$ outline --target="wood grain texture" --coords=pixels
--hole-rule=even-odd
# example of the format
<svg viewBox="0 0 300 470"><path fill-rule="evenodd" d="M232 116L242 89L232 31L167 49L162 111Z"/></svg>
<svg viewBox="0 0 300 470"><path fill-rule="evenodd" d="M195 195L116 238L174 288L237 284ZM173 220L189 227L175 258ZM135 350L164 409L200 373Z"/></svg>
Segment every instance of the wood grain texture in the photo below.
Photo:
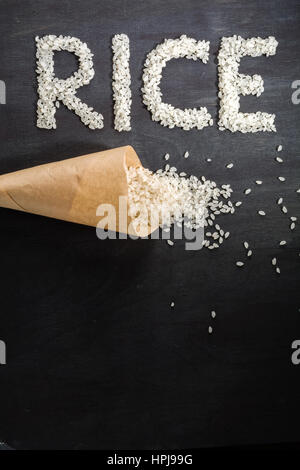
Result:
<svg viewBox="0 0 300 470"><path fill-rule="evenodd" d="M124 145L133 145L144 166L155 169L161 166L163 153L170 152L170 162L181 170L211 178L221 184L230 183L235 191L233 200L242 200L243 204L234 217L224 217L222 225L233 234L219 251L185 252L183 241L170 248L163 241L123 240L98 241L94 229L1 209L1 298L0 337L7 343L7 366L0 366L0 440L16 448L129 449L140 448L182 448L300 441L299 408L300 367L293 366L290 359L292 340L300 338L299 245L299 226L292 234L288 222L274 202L282 195L290 215L300 216L298 188L300 168L300 107L291 103L291 83L300 78L299 47L300 33L299 4L297 0L234 1L160 0L138 1L68 0L34 1L1 0L0 5L0 42L1 58L0 79L6 82L8 104L0 106L0 173ZM165 129L153 121L142 103L140 94L142 67L147 53L165 38L174 38L184 33L195 38L210 40L210 59L207 65L186 60L171 61L164 71L162 90L167 101L182 107L207 106L216 123L218 110L216 61L221 37L236 34L246 37L274 35L279 42L276 57L243 59L241 72L262 74L266 89L259 99L253 97L241 98L242 110L276 112L277 134L242 135L219 131L216 125L200 132ZM35 127L36 85L34 36L46 34L74 35L87 42L94 55L95 77L90 85L81 89L77 94L104 115L105 127L100 131L89 131L74 114L62 107L57 111L57 131L40 130ZM125 32L130 37L133 102L132 111L132 133L114 132L111 81L111 36ZM56 71L62 76L77 66L63 54L57 54ZM236 270L235 261L245 257L243 240L249 241L254 254L244 270ZM277 144L283 144L283 165L274 162ZM282 274L276 277L271 265L273 255L278 258ZM254 189L247 199L242 192L247 186ZM258 218L257 209L265 209L268 217ZM286 248L277 247L280 239L288 240ZM218 313L214 321L209 317L212 308ZM232 170L224 168L229 161L235 163ZM284 184L276 180L279 175L287 177ZM185 160L181 156L188 149L191 157ZM253 182L262 179L264 184L257 188ZM206 332L210 323L214 328L211 336ZM209 156L213 159L209 166L204 160Z"/></svg>

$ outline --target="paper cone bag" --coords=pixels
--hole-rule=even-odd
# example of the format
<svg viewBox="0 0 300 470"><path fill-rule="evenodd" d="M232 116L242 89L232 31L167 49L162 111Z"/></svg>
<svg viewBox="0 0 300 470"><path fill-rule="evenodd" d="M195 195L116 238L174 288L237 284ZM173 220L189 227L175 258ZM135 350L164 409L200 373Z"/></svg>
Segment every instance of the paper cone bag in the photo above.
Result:
<svg viewBox="0 0 300 470"><path fill-rule="evenodd" d="M115 231L120 231L131 234L136 235L128 217L126 204L128 192L126 169L131 166L138 167L141 163L136 153L132 147L127 146L42 165L6 174L0 176L0 206L8 208L72 222L102 228L107 228L107 219L101 222L97 209L100 204L108 204L114 206L116 213L115 222ZM138 234L145 237L156 228L149 228ZM123 204L120 209L120 196L123 196ZM123 224L119 223L123 217ZM125 213L120 215L120 210Z"/></svg>

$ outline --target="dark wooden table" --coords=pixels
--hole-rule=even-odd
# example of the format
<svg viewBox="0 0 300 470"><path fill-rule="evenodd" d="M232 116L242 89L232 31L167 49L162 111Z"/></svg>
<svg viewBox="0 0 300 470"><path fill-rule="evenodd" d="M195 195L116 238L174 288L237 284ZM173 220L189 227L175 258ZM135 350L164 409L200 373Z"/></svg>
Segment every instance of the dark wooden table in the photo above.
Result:
<svg viewBox="0 0 300 470"><path fill-rule="evenodd" d="M1 0L0 5L0 78L7 86L7 104L0 106L0 173L131 143L145 166L155 170L163 164L163 155L169 151L173 164L183 171L212 178L220 184L231 183L235 199L244 202L234 217L223 217L222 224L232 235L219 251L185 251L183 240L171 248L161 240L98 240L94 229L1 209L1 295L0 338L7 344L7 364L0 366L0 440L17 449L63 448L74 449L194 448L212 446L300 442L300 367L291 363L292 341L300 339L299 226L291 233L288 218L280 212L275 200L282 195L290 215L300 216L298 187L300 172L300 106L291 103L292 81L300 79L299 45L300 35L299 2L295 0L219 1L174 0L126 1L73 0L33 1ZM166 101L181 107L207 106L216 123L218 110L216 61L221 37L239 34L245 37L274 35L279 42L276 57L245 58L240 66L243 73L262 74L266 89L260 98L248 97L240 99L242 111L262 110L276 114L277 133L243 134L218 131L217 124L202 131L169 130L152 121L141 100L141 75L146 54L165 38L175 38L184 33L194 38L210 40L210 62L206 65L184 59L170 62L163 73L162 88ZM89 131L73 113L62 107L57 112L58 130L49 131L36 128L35 35L72 35L86 41L94 54L95 77L90 85L81 89L77 95L104 114L105 126L101 131ZM113 129L111 78L111 37L123 32L130 36L133 102L132 111L132 133L119 133ZM64 78L76 69L76 60L69 53L58 53L56 57L56 73ZM244 240L250 242L253 258L239 271L234 261L245 258ZM282 273L276 276L271 264L273 255L278 258ZM282 165L275 162L276 146L283 144ZM265 218L258 217L257 210L262 208L268 213ZM243 189L253 187L252 195L244 197ZM184 150L190 150L190 159L183 160ZM288 242L284 248L277 245L282 238ZM218 313L213 321L209 315L212 309ZM224 168L229 161L235 164L231 170ZM281 175L287 177L284 184L276 179ZM262 186L255 186L256 179L264 180ZM208 334L208 325L213 325L213 334ZM212 157L211 165L204 160Z"/></svg>

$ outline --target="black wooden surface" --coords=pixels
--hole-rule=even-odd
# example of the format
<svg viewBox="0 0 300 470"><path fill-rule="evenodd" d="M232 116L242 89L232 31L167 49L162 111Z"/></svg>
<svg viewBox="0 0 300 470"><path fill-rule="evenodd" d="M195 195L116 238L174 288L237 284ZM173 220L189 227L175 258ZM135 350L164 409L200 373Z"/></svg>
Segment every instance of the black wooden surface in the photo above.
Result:
<svg viewBox="0 0 300 470"><path fill-rule="evenodd" d="M61 448L83 449L182 448L300 441L300 367L291 364L291 342L300 338L299 247L299 226L291 233L288 219L276 204L276 197L283 196L290 215L300 216L298 188L300 171L299 143L300 107L291 103L291 83L300 78L299 48L300 26L298 1L171 0L129 1L70 0L34 1L1 0L0 5L0 77L7 85L7 104L0 106L0 173L122 145L132 144L145 166L155 169L161 166L163 153L170 152L172 163L183 171L211 177L220 184L231 183L235 199L244 203L234 217L224 217L221 224L233 234L219 251L184 251L184 241L171 248L162 241L131 240L99 241L94 229L1 209L1 295L0 338L7 344L7 365L0 367L0 440L18 449ZM104 114L105 126L101 131L89 131L74 114L62 107L57 112L57 131L38 130L35 125L36 88L34 36L46 34L72 35L86 41L94 54L95 77L90 85L81 89L77 95ZM216 59L221 37L234 34L250 37L274 35L279 42L276 57L244 59L240 68L243 73L260 73L265 81L265 91L260 98L241 98L242 110L276 112L277 133L242 134L219 131L216 124L218 108ZM166 101L181 107L207 106L215 121L215 125L202 131L169 130L152 121L141 101L141 73L146 54L165 38L175 38L184 33L195 38L210 40L210 59L207 65L186 60L170 61L164 72L162 87ZM111 81L111 36L124 32L130 36L133 102L132 111L132 132L119 134L113 128ZM56 54L57 75L66 76L76 68L76 61L66 53ZM242 271L235 267L235 261L246 256L242 244L245 239L252 245L253 257ZM283 144L283 165L274 162L277 144ZM276 275L271 265L272 256L278 257L282 275ZM267 218L257 217L257 209L265 209ZM252 195L244 197L243 189L253 187ZM187 148L191 156L187 161L181 157ZM286 239L287 247L279 248L277 242ZM209 318L211 309L218 311L216 319ZM258 188L253 182L260 178L265 183ZM224 167L229 161L235 164L231 171ZM212 336L206 332L210 323L214 328ZM285 183L277 182L280 175L287 177ZM206 157L212 157L212 164L205 163Z"/></svg>

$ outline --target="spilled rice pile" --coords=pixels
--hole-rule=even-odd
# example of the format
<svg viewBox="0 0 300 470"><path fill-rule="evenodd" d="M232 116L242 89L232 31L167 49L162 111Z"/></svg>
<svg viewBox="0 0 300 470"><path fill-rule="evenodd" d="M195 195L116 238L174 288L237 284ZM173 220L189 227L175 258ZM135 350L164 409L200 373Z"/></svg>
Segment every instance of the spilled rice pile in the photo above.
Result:
<svg viewBox="0 0 300 470"><path fill-rule="evenodd" d="M225 232L216 222L216 217L221 214L232 214L236 211L230 199L232 192L231 186L225 184L220 187L213 181L206 179L203 175L200 179L193 175L188 177L184 172L179 173L175 167L171 167L167 164L164 170L160 169L155 173L142 167L128 169L129 203L129 215L133 220L134 227L137 232L149 224L158 225L168 232L172 225L184 226L193 230L210 226L215 228L213 233L206 232L207 239L203 241L203 245L210 249L218 248L229 235L229 232Z"/></svg>

